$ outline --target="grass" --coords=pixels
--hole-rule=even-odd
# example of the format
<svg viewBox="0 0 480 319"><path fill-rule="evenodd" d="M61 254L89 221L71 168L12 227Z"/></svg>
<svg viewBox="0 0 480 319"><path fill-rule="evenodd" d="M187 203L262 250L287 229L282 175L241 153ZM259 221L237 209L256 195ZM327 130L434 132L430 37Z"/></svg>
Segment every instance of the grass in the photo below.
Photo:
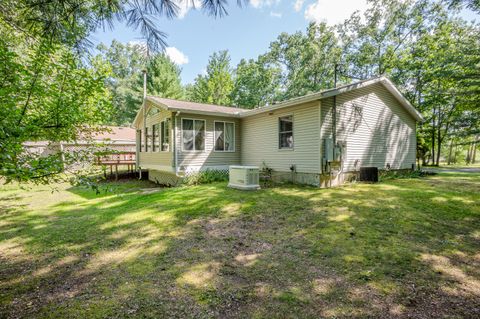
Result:
<svg viewBox="0 0 480 319"><path fill-rule="evenodd" d="M425 178L388 180L379 184L355 184L338 188L321 190L307 187L278 187L252 192L244 192L226 188L225 183L176 188L157 188L147 182L133 181L104 184L109 190L98 195L91 191L62 184L54 191L44 186L29 186L26 190L15 186L1 186L0 191L0 317L51 318L103 318L107 317L168 318L365 318L438 317L471 318L480 316L480 174L443 173Z"/></svg>

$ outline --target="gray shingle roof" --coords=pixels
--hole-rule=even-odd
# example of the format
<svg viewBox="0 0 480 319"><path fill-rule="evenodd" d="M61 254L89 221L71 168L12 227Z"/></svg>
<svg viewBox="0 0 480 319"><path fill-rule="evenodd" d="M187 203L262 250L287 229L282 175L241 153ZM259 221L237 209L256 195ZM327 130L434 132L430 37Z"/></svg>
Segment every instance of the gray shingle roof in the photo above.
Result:
<svg viewBox="0 0 480 319"><path fill-rule="evenodd" d="M169 99L152 96L148 96L146 100L149 100L155 104L160 104L167 107L169 110L178 111L192 112L193 111L205 113L219 113L229 115L237 115L244 112L249 111L241 108L234 107L222 106L217 105L200 103L184 101Z"/></svg>

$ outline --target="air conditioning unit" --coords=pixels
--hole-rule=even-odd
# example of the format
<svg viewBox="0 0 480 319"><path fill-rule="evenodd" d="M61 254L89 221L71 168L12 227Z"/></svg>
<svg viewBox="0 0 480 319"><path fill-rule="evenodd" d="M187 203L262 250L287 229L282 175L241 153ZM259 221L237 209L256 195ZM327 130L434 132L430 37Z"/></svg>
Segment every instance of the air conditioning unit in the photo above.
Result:
<svg viewBox="0 0 480 319"><path fill-rule="evenodd" d="M260 189L259 180L259 168L255 166L229 166L229 182L228 187L244 190L255 190Z"/></svg>

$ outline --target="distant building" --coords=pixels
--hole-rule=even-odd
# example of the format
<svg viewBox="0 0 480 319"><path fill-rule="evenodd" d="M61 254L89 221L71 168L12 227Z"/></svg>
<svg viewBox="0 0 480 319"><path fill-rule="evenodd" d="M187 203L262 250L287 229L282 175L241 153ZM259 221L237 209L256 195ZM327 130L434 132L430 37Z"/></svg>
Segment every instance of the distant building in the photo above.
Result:
<svg viewBox="0 0 480 319"><path fill-rule="evenodd" d="M127 127L107 126L105 131L94 134L91 139L80 139L76 141L68 142L53 142L45 141L25 142L24 146L29 152L41 155L47 156L61 151L68 152L92 150L105 151L132 152L136 152L136 133L135 129Z"/></svg>

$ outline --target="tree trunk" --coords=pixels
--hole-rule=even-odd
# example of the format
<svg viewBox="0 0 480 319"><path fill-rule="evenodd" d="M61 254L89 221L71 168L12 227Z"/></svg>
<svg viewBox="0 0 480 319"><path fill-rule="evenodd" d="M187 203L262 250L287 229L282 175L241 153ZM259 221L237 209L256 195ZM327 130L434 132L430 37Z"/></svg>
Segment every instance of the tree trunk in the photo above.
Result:
<svg viewBox="0 0 480 319"><path fill-rule="evenodd" d="M442 138L440 125L438 125L437 138L437 153L436 166L439 166L440 157L441 153L441 145L443 141L443 138Z"/></svg>
<svg viewBox="0 0 480 319"><path fill-rule="evenodd" d="M458 145L455 145L454 157L454 161L453 161L456 165L457 161L457 157Z"/></svg>
<svg viewBox="0 0 480 319"><path fill-rule="evenodd" d="M449 149L448 160L447 165L451 165L452 163L452 157L453 143L453 139L451 139L449 145Z"/></svg>
<svg viewBox="0 0 480 319"><path fill-rule="evenodd" d="M468 146L466 159L465 160L466 164L470 164L471 160L471 154L472 144L469 144Z"/></svg>
<svg viewBox="0 0 480 319"><path fill-rule="evenodd" d="M436 129L435 122L435 108L433 109L432 124L432 132L431 141L431 154L432 164L434 167L435 163L435 133Z"/></svg>
<svg viewBox="0 0 480 319"><path fill-rule="evenodd" d="M472 160L472 164L475 164L476 162L476 152L478 139L476 136L476 138L473 145L473 151Z"/></svg>

